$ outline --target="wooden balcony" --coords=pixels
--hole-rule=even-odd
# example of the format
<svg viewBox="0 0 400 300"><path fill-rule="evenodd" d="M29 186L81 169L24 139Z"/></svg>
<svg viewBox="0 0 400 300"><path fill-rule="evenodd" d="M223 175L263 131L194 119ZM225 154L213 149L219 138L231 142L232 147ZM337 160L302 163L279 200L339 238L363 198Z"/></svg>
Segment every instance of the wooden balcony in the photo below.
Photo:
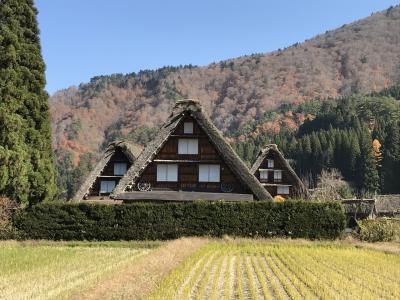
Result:
<svg viewBox="0 0 400 300"><path fill-rule="evenodd" d="M139 191L135 191L129 192L122 193L116 196L114 200L123 200L124 202L145 201L154 201L177 202L187 202L200 200L211 201L217 201L221 200L228 201L250 201L254 200L253 195L251 194L225 193L196 192L180 191L147 191L143 192Z"/></svg>

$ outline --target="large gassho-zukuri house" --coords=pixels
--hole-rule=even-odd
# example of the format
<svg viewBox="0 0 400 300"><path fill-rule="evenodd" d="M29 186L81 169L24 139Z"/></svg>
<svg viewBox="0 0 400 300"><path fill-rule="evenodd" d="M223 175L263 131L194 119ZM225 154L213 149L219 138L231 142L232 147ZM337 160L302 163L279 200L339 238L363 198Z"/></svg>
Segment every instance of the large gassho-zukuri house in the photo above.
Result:
<svg viewBox="0 0 400 300"><path fill-rule="evenodd" d="M75 195L73 199L76 200L100 200L109 199L109 196L126 172L134 163L142 150L141 147L133 143L122 141L110 143L105 152L93 170L88 176Z"/></svg>
<svg viewBox="0 0 400 300"><path fill-rule="evenodd" d="M157 135L145 148L130 167L113 191L111 197L116 200L123 200L124 202L149 200L157 201L225 200L229 201L242 200L272 200L271 196L254 175L250 171L223 137L207 116L203 112L200 103L195 100L181 100L176 103L171 114L159 131Z"/></svg>
<svg viewBox="0 0 400 300"><path fill-rule="evenodd" d="M258 156L250 171L253 173L273 198L278 195L285 198L308 198L309 196L307 189L278 148L274 143L266 146L260 151Z"/></svg>

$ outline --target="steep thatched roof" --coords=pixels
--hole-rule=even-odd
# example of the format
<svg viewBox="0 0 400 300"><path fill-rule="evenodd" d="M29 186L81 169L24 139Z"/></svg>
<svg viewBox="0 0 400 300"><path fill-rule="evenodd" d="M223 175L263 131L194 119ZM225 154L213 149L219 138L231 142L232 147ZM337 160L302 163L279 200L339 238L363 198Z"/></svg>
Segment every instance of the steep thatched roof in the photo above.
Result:
<svg viewBox="0 0 400 300"><path fill-rule="evenodd" d="M151 141L138 158L134 165L130 168L114 190L112 196L113 197L123 192L132 190L137 183L137 181L145 169L150 164L161 149L182 119L186 116L192 116L208 136L210 140L214 145L226 164L228 165L240 181L254 194L256 198L261 200L272 199L271 195L266 191L255 177L251 174L246 166L228 143L224 139L222 135L207 116L203 112L200 103L195 100L181 100L176 103L170 116L160 129L157 136Z"/></svg>
<svg viewBox="0 0 400 300"><path fill-rule="evenodd" d="M126 156L132 165L136 160L142 150L140 146L131 142L123 141L117 141L109 144L107 148L102 157L85 181L81 186L73 198L73 200L79 201L84 199L84 198L88 193L90 189L93 185L95 183L96 179L102 172L117 149L120 149Z"/></svg>
<svg viewBox="0 0 400 300"><path fill-rule="evenodd" d="M377 195L375 203L376 211L378 215L400 215L400 195Z"/></svg>
<svg viewBox="0 0 400 300"><path fill-rule="evenodd" d="M286 168L288 172L288 176L292 179L295 192L299 197L309 198L309 194L307 189L302 182L288 162L283 155L279 150L276 144L269 144L264 147L259 153L257 158L250 170L251 174L255 174L269 153L273 152L275 155L274 157Z"/></svg>

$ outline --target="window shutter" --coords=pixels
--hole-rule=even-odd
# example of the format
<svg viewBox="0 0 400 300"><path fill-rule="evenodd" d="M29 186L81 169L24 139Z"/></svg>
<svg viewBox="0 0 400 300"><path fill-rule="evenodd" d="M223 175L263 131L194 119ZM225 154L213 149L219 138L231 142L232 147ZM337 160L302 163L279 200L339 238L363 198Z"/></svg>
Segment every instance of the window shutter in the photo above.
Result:
<svg viewBox="0 0 400 300"><path fill-rule="evenodd" d="M220 165L210 165L203 164L199 165L199 182L220 182Z"/></svg>
<svg viewBox="0 0 400 300"><path fill-rule="evenodd" d="M220 166L218 165L209 165L209 182L220 182Z"/></svg>
<svg viewBox="0 0 400 300"><path fill-rule="evenodd" d="M188 152L188 144L186 139L179 139L178 142L178 154L187 154Z"/></svg>
<svg viewBox="0 0 400 300"><path fill-rule="evenodd" d="M173 182L177 182L178 180L178 168L177 164L168 164L167 167L167 180L165 181Z"/></svg>
<svg viewBox="0 0 400 300"><path fill-rule="evenodd" d="M278 186L277 189L277 194L288 195L289 193L289 186Z"/></svg>
<svg viewBox="0 0 400 300"><path fill-rule="evenodd" d="M178 142L178 154L198 154L198 140L196 139L179 139Z"/></svg>
<svg viewBox="0 0 400 300"><path fill-rule="evenodd" d="M127 168L127 164L125 163L114 163L114 175L124 175L126 172Z"/></svg>
<svg viewBox="0 0 400 300"><path fill-rule="evenodd" d="M193 140L188 140L189 144L188 145L188 154L198 154L198 140L196 139L191 139Z"/></svg>
<svg viewBox="0 0 400 300"><path fill-rule="evenodd" d="M158 164L157 167L157 181L160 182L177 182L178 180L178 165L176 164Z"/></svg>
<svg viewBox="0 0 400 300"><path fill-rule="evenodd" d="M167 181L167 165L163 164L158 164L157 167L157 181Z"/></svg>
<svg viewBox="0 0 400 300"><path fill-rule="evenodd" d="M274 168L274 160L272 159L268 159L268 168Z"/></svg>
<svg viewBox="0 0 400 300"><path fill-rule="evenodd" d="M282 171L280 170L274 170L274 180L282 180Z"/></svg>
<svg viewBox="0 0 400 300"><path fill-rule="evenodd" d="M260 170L260 179L262 179L267 180L268 178L268 170Z"/></svg>
<svg viewBox="0 0 400 300"><path fill-rule="evenodd" d="M199 182L207 182L208 180L208 165L199 165Z"/></svg>
<svg viewBox="0 0 400 300"><path fill-rule="evenodd" d="M114 190L115 186L115 181L107 181L105 180L100 182L100 193L110 193Z"/></svg>
<svg viewBox="0 0 400 300"><path fill-rule="evenodd" d="M193 134L193 122L184 122L184 134Z"/></svg>

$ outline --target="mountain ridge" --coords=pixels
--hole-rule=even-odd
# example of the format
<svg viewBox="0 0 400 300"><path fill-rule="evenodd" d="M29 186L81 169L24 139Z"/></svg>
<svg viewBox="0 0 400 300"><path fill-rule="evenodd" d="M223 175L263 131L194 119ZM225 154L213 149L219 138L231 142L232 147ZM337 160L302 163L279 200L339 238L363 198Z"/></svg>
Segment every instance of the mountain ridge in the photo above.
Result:
<svg viewBox="0 0 400 300"><path fill-rule="evenodd" d="M249 121L259 118L264 112L276 108L285 103L297 104L316 98L338 97L356 93L366 93L380 90L400 82L400 7L396 6L362 19L283 49L263 54L255 54L227 60L201 67L192 66L166 67L154 71L148 70L124 75L96 76L88 83L57 92L50 97L53 131L53 146L56 151L62 149L73 153L77 161L81 154L86 152L97 153L109 131L117 129L123 134L128 134L140 126L156 127L167 118L170 106L177 99L187 97L201 99L204 108L219 129L226 134L234 132ZM294 126L305 120L304 116L298 116ZM271 130L270 126L265 126L265 130Z"/></svg>

